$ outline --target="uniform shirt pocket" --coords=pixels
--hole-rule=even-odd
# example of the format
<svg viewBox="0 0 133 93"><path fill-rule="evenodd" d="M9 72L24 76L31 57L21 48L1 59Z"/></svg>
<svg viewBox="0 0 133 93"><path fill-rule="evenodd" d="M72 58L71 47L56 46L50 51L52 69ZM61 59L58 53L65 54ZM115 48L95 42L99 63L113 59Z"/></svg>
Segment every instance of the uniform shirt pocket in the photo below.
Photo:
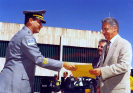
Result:
<svg viewBox="0 0 133 93"><path fill-rule="evenodd" d="M20 88L21 86L21 89L22 93L30 93L31 92L31 88L29 79L27 75L28 74L22 74L21 84Z"/></svg>
<svg viewBox="0 0 133 93"><path fill-rule="evenodd" d="M26 74L22 74L22 80L29 80L28 76Z"/></svg>

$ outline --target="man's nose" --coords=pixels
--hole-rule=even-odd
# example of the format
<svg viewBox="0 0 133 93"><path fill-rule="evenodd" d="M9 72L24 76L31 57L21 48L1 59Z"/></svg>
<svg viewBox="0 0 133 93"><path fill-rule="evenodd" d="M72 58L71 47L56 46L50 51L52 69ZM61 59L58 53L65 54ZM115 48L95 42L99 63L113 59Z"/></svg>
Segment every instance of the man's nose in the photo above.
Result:
<svg viewBox="0 0 133 93"><path fill-rule="evenodd" d="M102 50L102 48L100 47L98 47L98 50Z"/></svg>

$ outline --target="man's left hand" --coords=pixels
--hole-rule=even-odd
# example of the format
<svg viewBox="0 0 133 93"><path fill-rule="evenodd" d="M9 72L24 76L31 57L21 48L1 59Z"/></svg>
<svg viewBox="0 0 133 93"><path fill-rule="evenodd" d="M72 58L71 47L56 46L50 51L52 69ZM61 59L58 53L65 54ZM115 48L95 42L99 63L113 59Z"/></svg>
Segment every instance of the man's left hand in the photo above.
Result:
<svg viewBox="0 0 133 93"><path fill-rule="evenodd" d="M94 68L96 69L89 70L90 74L95 74L93 75L100 76L101 74L101 69L99 68Z"/></svg>

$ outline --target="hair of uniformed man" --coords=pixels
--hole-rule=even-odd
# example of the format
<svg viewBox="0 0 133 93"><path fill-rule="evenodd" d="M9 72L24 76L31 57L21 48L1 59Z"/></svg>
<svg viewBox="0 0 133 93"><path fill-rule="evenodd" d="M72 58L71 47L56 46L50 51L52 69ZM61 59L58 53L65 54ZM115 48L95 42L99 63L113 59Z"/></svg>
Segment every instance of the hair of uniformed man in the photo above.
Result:
<svg viewBox="0 0 133 93"><path fill-rule="evenodd" d="M113 18L109 17L102 20L102 23L104 23L104 22L109 24L111 28L114 28L112 27L117 26L117 32L119 32L119 27L118 22Z"/></svg>
<svg viewBox="0 0 133 93"><path fill-rule="evenodd" d="M24 24L26 25L28 22L30 18L32 18L34 21L38 19L36 17L25 17L25 21Z"/></svg>

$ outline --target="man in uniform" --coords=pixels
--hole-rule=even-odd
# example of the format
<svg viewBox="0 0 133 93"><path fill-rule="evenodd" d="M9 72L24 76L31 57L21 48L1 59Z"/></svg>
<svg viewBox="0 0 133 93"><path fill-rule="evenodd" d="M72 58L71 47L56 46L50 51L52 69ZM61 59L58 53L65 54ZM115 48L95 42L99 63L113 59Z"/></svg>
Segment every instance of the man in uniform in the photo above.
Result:
<svg viewBox="0 0 133 93"><path fill-rule="evenodd" d="M58 80L58 77L56 73L54 76L54 78L51 82L50 85L53 92L56 93L60 91L60 88L61 82L62 81Z"/></svg>
<svg viewBox="0 0 133 93"><path fill-rule="evenodd" d="M6 62L4 67L0 75L0 93L33 93L33 86L35 71L35 65L37 65L44 68L56 71L60 71L62 67L64 67L69 70L74 70L76 69L75 66L70 63L66 62L63 62L56 60L44 57L39 50L36 40L33 35L35 33L39 33L39 32L42 27L42 23L46 23L44 19L43 20L43 16L45 12L45 10L41 10L43 11L23 11L23 12L25 15L25 26L19 31L15 34L9 43L6 52Z"/></svg>

